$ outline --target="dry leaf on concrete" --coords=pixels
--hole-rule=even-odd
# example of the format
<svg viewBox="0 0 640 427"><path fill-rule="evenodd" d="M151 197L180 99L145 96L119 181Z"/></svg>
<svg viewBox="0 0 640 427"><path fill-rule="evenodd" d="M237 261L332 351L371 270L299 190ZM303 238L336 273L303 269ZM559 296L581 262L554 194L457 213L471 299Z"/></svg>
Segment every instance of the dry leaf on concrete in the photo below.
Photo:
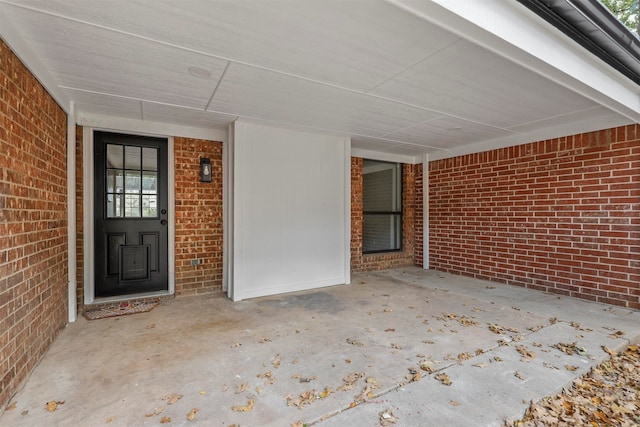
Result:
<svg viewBox="0 0 640 427"><path fill-rule="evenodd" d="M252 410L254 406L254 401L253 399L249 399L247 405L245 406L232 406L232 411L237 412L248 412Z"/></svg>
<svg viewBox="0 0 640 427"><path fill-rule="evenodd" d="M365 345L361 342L351 338L347 338L346 341L349 344L359 347L363 347Z"/></svg>
<svg viewBox="0 0 640 427"><path fill-rule="evenodd" d="M457 359L458 361L462 361L467 360L474 357L474 355L470 353L466 352L464 352L457 355Z"/></svg>
<svg viewBox="0 0 640 427"><path fill-rule="evenodd" d="M236 389L235 394L239 394L247 390L249 386L248 383L241 383L243 384L239 384Z"/></svg>
<svg viewBox="0 0 640 427"><path fill-rule="evenodd" d="M386 427L394 424L397 422L397 418L390 409L387 409L379 413L379 418L380 424L381 426Z"/></svg>
<svg viewBox="0 0 640 427"><path fill-rule="evenodd" d="M326 398L331 394L333 393L333 389L332 389L329 387L325 387L325 389L321 392L319 393L319 397L322 399Z"/></svg>
<svg viewBox="0 0 640 427"><path fill-rule="evenodd" d="M278 369L281 363L281 359L279 353L274 359L272 362L272 367L273 365L274 369Z"/></svg>
<svg viewBox="0 0 640 427"><path fill-rule="evenodd" d="M177 394L171 394L164 397L163 400L167 400L167 404L170 404L168 405L174 404L182 398L184 396Z"/></svg>
<svg viewBox="0 0 640 427"><path fill-rule="evenodd" d="M7 408L4 410L9 411L15 410L17 406L17 402L13 401L15 402L11 402Z"/></svg>
<svg viewBox="0 0 640 427"><path fill-rule="evenodd" d="M114 416L110 416L112 417L107 418L105 422L106 423L108 424L113 422L113 420L114 422L116 417Z"/></svg>
<svg viewBox="0 0 640 427"><path fill-rule="evenodd" d="M529 350L526 346L522 345L518 345L517 347L516 345L516 349L522 356L522 360L527 362L535 358L536 356L535 352Z"/></svg>
<svg viewBox="0 0 640 427"><path fill-rule="evenodd" d="M518 371L517 370L514 374L515 377L521 379L521 380L525 380L526 378L523 374Z"/></svg>
<svg viewBox="0 0 640 427"><path fill-rule="evenodd" d="M449 401L449 404L453 406L459 406L460 404L460 403L454 400L450 400L452 401Z"/></svg>
<svg viewBox="0 0 640 427"><path fill-rule="evenodd" d="M192 421L194 420L196 415L199 411L199 409L198 408L194 408L187 414L186 418L187 420Z"/></svg>
<svg viewBox="0 0 640 427"><path fill-rule="evenodd" d="M66 402L62 401L50 401L46 403L45 408L48 412L52 412L56 411L58 406L63 404Z"/></svg>
<svg viewBox="0 0 640 427"><path fill-rule="evenodd" d="M452 382L450 378L447 374L443 373L440 373L435 376L435 379L440 381L443 384L448 386L452 384Z"/></svg>
<svg viewBox="0 0 640 427"><path fill-rule="evenodd" d="M593 368L590 372L575 380L572 386L564 389L561 394L549 396L537 403L531 403L522 420L509 421L504 424L509 427L576 426L632 426L639 425L638 420L639 411L637 385L640 381L640 354L636 345L629 345L625 351L614 355L608 360ZM569 365L565 367L578 368Z"/></svg>
<svg viewBox="0 0 640 427"><path fill-rule="evenodd" d="M164 424L171 423L172 419L169 417L162 417L160 421L161 424Z"/></svg>

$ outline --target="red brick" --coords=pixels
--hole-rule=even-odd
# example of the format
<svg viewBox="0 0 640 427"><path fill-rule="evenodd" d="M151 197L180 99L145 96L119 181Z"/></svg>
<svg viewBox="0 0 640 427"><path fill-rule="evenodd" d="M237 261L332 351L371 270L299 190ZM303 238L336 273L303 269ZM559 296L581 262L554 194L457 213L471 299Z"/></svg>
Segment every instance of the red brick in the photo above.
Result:
<svg viewBox="0 0 640 427"><path fill-rule="evenodd" d="M638 256L637 245L640 210L636 183L640 182L637 164L640 134L637 124L618 128L527 144L515 147L436 161L429 163L429 200L430 266L435 269L494 280L506 280L512 284L633 308L638 306L640 294L627 292L624 298L593 291L615 281L617 290L631 290L635 284L630 279L640 278L640 263L633 264ZM509 165L509 175L504 174L504 168L482 162L499 157L501 165ZM478 171L483 171L485 179L479 180Z"/></svg>
<svg viewBox="0 0 640 427"><path fill-rule="evenodd" d="M0 93L0 108L3 130L0 134L0 202L1 236L10 236L8 240L3 238L3 249L0 253L0 351L0 409L6 404L67 322L67 236L66 115L6 45L0 40Z"/></svg>

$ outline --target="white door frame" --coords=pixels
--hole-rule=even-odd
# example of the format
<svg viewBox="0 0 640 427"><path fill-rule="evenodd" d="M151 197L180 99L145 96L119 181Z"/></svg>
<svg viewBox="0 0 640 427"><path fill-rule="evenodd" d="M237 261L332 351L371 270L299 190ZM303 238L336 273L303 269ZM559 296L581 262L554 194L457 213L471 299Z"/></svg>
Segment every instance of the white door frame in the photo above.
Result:
<svg viewBox="0 0 640 427"><path fill-rule="evenodd" d="M174 138L170 136L149 134L111 129L84 127L83 132L83 248L84 272L83 276L84 288L84 304L121 301L137 297L172 295L175 293L175 171L174 148ZM168 291L153 292L96 299L94 274L95 266L94 234L94 131L118 132L134 135L158 137L167 139L167 145L168 155L167 159L168 187L167 191L168 197Z"/></svg>

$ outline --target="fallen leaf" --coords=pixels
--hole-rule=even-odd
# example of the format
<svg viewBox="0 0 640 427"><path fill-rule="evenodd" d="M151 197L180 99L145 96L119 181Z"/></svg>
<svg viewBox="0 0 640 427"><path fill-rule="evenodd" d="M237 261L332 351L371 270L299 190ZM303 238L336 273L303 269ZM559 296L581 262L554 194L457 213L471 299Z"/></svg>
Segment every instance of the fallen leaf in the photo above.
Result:
<svg viewBox="0 0 640 427"><path fill-rule="evenodd" d="M149 323L151 324L147 324L145 327L145 329L152 329L156 327L156 324L154 323Z"/></svg>
<svg viewBox="0 0 640 427"><path fill-rule="evenodd" d="M52 412L56 411L58 406L63 404L66 402L62 401L49 401L48 403L47 401L45 408L48 412Z"/></svg>
<svg viewBox="0 0 640 427"><path fill-rule="evenodd" d="M108 424L113 422L114 421L116 417L114 416L110 416L112 417L107 418L105 422L106 423Z"/></svg>
<svg viewBox="0 0 640 427"><path fill-rule="evenodd" d="M200 390L198 393L201 395L206 395L206 391L204 390Z"/></svg>
<svg viewBox="0 0 640 427"><path fill-rule="evenodd" d="M170 404L168 405L174 404L182 398L184 396L177 394L171 394L164 397L163 400L167 400L167 404Z"/></svg>
<svg viewBox="0 0 640 427"><path fill-rule="evenodd" d="M443 384L448 386L452 384L452 382L450 378L447 374L443 373L440 373L435 376L435 379L440 381Z"/></svg>
<svg viewBox="0 0 640 427"><path fill-rule="evenodd" d="M413 368L409 368L409 373L406 377L409 382L416 382L422 379L422 374L416 369L412 367Z"/></svg>
<svg viewBox="0 0 640 427"><path fill-rule="evenodd" d="M482 368L485 368L489 366L488 364L482 363L476 363L471 366Z"/></svg>
<svg viewBox="0 0 640 427"><path fill-rule="evenodd" d="M535 358L536 356L535 352L531 351L526 346L522 345L518 345L517 347L516 345L516 349L522 356L522 360L527 362Z"/></svg>
<svg viewBox="0 0 640 427"><path fill-rule="evenodd" d="M579 368L577 366L569 365L565 365L564 368L570 371L575 371Z"/></svg>
<svg viewBox="0 0 640 427"><path fill-rule="evenodd" d="M232 343L231 348L236 348L242 346L242 344L238 342L237 342L233 344Z"/></svg>
<svg viewBox="0 0 640 427"><path fill-rule="evenodd" d="M305 423L304 422L300 420L300 421L295 422L291 424L291 427L306 427Z"/></svg>
<svg viewBox="0 0 640 427"><path fill-rule="evenodd" d="M492 359L495 359L493 360L497 362L501 362L504 360L501 357L497 356L496 356Z"/></svg>
<svg viewBox="0 0 640 427"><path fill-rule="evenodd" d="M241 383L243 384L239 384L236 389L235 394L239 394L247 390L249 386L248 383Z"/></svg>
<svg viewBox="0 0 640 427"><path fill-rule="evenodd" d="M162 424L172 423L170 422L172 421L170 417L162 417L160 421L161 425Z"/></svg>
<svg viewBox="0 0 640 427"><path fill-rule="evenodd" d="M323 399L327 397L334 392L333 391L331 388L327 387L325 387L325 388L319 395L320 398Z"/></svg>
<svg viewBox="0 0 640 427"><path fill-rule="evenodd" d="M457 355L457 359L458 361L462 361L467 360L474 357L474 355L467 352L465 352Z"/></svg>
<svg viewBox="0 0 640 427"><path fill-rule="evenodd" d="M247 405L245 406L232 406L232 411L237 412L248 412L252 410L254 406L254 401L253 399L249 399Z"/></svg>
<svg viewBox="0 0 640 427"><path fill-rule="evenodd" d="M261 344L264 343L268 343L272 341L270 338L265 337L261 339L257 342Z"/></svg>
<svg viewBox="0 0 640 427"><path fill-rule="evenodd" d="M602 346L602 348L607 354L611 355L615 355L617 353L606 346Z"/></svg>
<svg viewBox="0 0 640 427"><path fill-rule="evenodd" d="M401 345L393 343L391 343L391 346L393 349L400 350L403 348Z"/></svg>
<svg viewBox="0 0 640 427"><path fill-rule="evenodd" d="M272 362L272 367L273 365L274 369L278 369L281 363L281 359L279 353L274 359Z"/></svg>
<svg viewBox="0 0 640 427"><path fill-rule="evenodd" d="M390 409L387 409L379 413L379 417L380 425L384 427L392 425L396 423L397 422L397 418Z"/></svg>
<svg viewBox="0 0 640 427"><path fill-rule="evenodd" d="M255 389L256 393L259 395L261 394L263 390L262 387L258 386Z"/></svg>
<svg viewBox="0 0 640 427"><path fill-rule="evenodd" d="M626 334L622 331L619 331L619 330L609 335L609 337L614 338L620 338L624 336Z"/></svg>
<svg viewBox="0 0 640 427"><path fill-rule="evenodd" d="M394 311L390 308L386 308L385 307L384 312L388 313Z"/></svg>
<svg viewBox="0 0 640 427"><path fill-rule="evenodd" d="M386 331L384 332L395 332L395 328L388 328L384 330Z"/></svg>
<svg viewBox="0 0 640 427"><path fill-rule="evenodd" d="M514 374L514 376L522 380L523 380L527 379L518 371L517 370Z"/></svg>
<svg viewBox="0 0 640 427"><path fill-rule="evenodd" d="M449 401L449 404L453 406L459 406L460 404L460 403L454 400L450 400L452 401Z"/></svg>
<svg viewBox="0 0 640 427"><path fill-rule="evenodd" d="M348 338L347 337L346 342L349 344L354 345L358 347L363 347L364 345L363 343L354 339Z"/></svg>
<svg viewBox="0 0 640 427"><path fill-rule="evenodd" d="M13 401L15 402L10 403L8 407L4 410L8 411L11 411L15 409L16 409L17 405L17 402Z"/></svg>
<svg viewBox="0 0 640 427"><path fill-rule="evenodd" d="M194 408L187 414L186 418L187 420L192 421L194 420L196 415L199 411L199 409L198 408Z"/></svg>
<svg viewBox="0 0 640 427"><path fill-rule="evenodd" d="M312 403L316 400L316 393L315 389L301 393L299 396L295 397L291 395L286 395L287 406L295 406L299 408L303 408L303 407Z"/></svg>

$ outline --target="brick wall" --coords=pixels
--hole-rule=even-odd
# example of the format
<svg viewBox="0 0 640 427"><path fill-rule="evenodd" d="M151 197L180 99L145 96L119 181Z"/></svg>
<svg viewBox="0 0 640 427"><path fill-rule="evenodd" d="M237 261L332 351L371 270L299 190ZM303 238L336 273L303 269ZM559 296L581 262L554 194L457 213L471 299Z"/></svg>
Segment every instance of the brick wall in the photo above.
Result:
<svg viewBox="0 0 640 427"><path fill-rule="evenodd" d="M367 254L362 254L362 229L363 215L362 192L362 175L363 159L354 157L351 160L351 272L377 270L410 265L414 265L414 225L416 196L415 191L415 172L418 165L403 165L403 250L398 252Z"/></svg>
<svg viewBox="0 0 640 427"><path fill-rule="evenodd" d="M189 295L207 293L222 290L222 258L223 246L222 203L222 143L203 140L175 137L175 202L176 206L175 243L176 264L175 283L176 295ZM199 176L199 160L202 156L209 158L212 164L212 183L201 183ZM190 265L193 259L199 259L201 264L196 266Z"/></svg>
<svg viewBox="0 0 640 427"><path fill-rule="evenodd" d="M632 308L640 309L640 126L634 125L431 162L429 166L430 252L431 268Z"/></svg>
<svg viewBox="0 0 640 427"><path fill-rule="evenodd" d="M0 289L0 408L3 408L41 358L67 321L67 244L66 115L62 110L5 44L0 39Z"/></svg>

